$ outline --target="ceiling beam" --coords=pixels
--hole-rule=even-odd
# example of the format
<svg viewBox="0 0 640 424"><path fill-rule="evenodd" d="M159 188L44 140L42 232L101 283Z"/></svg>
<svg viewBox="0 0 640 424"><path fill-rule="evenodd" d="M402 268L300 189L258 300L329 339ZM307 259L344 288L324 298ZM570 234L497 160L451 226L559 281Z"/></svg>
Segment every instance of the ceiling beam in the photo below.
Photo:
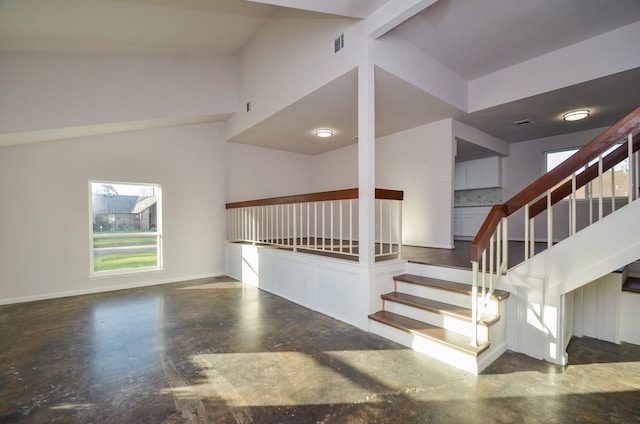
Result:
<svg viewBox="0 0 640 424"><path fill-rule="evenodd" d="M375 39L379 38L386 33L427 8L439 0L390 0L372 14L367 20L367 24L369 36Z"/></svg>
<svg viewBox="0 0 640 424"><path fill-rule="evenodd" d="M362 19L368 17L371 13L385 2L385 0L377 0L375 1L369 0L288 0L247 0L252 2L311 11L353 18Z"/></svg>

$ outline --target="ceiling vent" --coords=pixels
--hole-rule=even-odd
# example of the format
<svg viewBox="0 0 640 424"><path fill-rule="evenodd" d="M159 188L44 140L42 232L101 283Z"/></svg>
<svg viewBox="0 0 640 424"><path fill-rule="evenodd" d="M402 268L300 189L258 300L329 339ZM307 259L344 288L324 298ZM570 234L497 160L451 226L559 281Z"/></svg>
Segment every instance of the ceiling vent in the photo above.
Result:
<svg viewBox="0 0 640 424"><path fill-rule="evenodd" d="M344 34L339 35L334 41L334 53L336 53L342 49L343 47L344 49Z"/></svg>
<svg viewBox="0 0 640 424"><path fill-rule="evenodd" d="M530 119L521 119L523 120L518 120L513 122L513 124L520 127L521 126L525 126L533 123L532 122Z"/></svg>

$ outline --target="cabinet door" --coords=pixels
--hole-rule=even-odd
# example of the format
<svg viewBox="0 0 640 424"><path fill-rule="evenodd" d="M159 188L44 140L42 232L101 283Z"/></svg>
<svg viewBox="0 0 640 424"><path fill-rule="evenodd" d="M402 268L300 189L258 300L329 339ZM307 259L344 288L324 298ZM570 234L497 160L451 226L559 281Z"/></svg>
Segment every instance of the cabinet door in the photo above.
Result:
<svg viewBox="0 0 640 424"><path fill-rule="evenodd" d="M462 217L460 212L456 210L454 210L453 219L453 232L454 236L461 236L463 235L462 230Z"/></svg>
<svg viewBox="0 0 640 424"><path fill-rule="evenodd" d="M460 235L467 237L474 237L476 234L479 227L477 229L473 216L467 214L463 214L461 221L461 226Z"/></svg>
<svg viewBox="0 0 640 424"><path fill-rule="evenodd" d="M481 166L481 183L482 187L488 188L499 187L501 186L501 178L500 157L495 156L482 159Z"/></svg>
<svg viewBox="0 0 640 424"><path fill-rule="evenodd" d="M467 188L466 173L466 162L459 162L455 164L454 171L454 190L463 190Z"/></svg>
<svg viewBox="0 0 640 424"><path fill-rule="evenodd" d="M482 170L483 166L482 159L466 161L466 183L467 189L473 189L480 188L484 187L483 182Z"/></svg>
<svg viewBox="0 0 640 424"><path fill-rule="evenodd" d="M458 208L460 220L460 230L456 235L467 237L473 237L476 235L487 216L491 208L489 207L471 207L467 208ZM455 230L455 225L456 215L454 212L454 232Z"/></svg>

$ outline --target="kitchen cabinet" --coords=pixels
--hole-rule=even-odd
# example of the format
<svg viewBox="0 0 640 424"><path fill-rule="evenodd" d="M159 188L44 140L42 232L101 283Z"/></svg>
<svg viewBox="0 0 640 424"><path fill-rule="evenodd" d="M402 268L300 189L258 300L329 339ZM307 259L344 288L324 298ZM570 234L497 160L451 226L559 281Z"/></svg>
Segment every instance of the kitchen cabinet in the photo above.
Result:
<svg viewBox="0 0 640 424"><path fill-rule="evenodd" d="M459 238L465 238L472 239L476 235L491 209L491 206L484 206L480 207L462 207L454 208L453 220L454 226L453 230L454 232L454 237Z"/></svg>
<svg viewBox="0 0 640 424"><path fill-rule="evenodd" d="M491 157L455 163L454 184L454 190L463 190L501 187L501 164L499 155Z"/></svg>

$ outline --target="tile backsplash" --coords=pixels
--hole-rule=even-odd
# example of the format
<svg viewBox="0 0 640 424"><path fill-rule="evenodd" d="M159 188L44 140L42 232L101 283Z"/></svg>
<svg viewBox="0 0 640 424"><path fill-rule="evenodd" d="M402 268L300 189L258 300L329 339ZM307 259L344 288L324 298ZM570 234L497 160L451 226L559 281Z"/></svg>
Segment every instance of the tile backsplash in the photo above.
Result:
<svg viewBox="0 0 640 424"><path fill-rule="evenodd" d="M488 189L456 190L454 193L454 206L457 207L482 206L489 206L502 203L502 188L490 188Z"/></svg>

